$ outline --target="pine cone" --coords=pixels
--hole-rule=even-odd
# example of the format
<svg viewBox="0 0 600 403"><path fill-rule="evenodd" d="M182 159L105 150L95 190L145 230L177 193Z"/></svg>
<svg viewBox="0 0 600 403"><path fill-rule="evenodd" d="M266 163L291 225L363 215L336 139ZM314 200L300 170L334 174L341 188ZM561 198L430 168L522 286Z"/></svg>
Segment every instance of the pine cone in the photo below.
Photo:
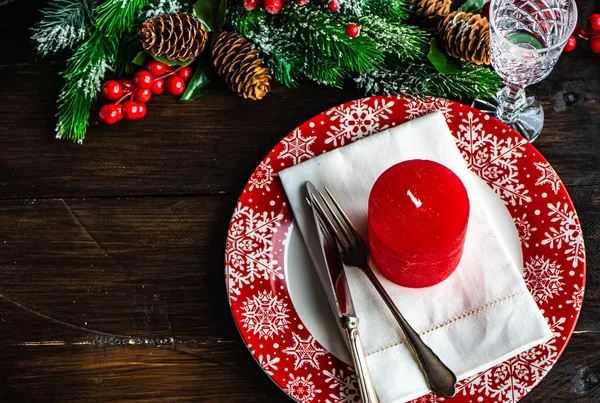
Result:
<svg viewBox="0 0 600 403"><path fill-rule="evenodd" d="M185 61L196 57L201 53L205 46L208 38L208 34L202 22L193 15L179 12L175 14L164 14L144 21L142 28L138 31L143 49L156 56L165 57L170 60Z"/></svg>
<svg viewBox="0 0 600 403"><path fill-rule="evenodd" d="M439 22L438 28L441 42L448 53L457 58L480 65L490 65L489 36L489 23L487 18L477 14L454 11Z"/></svg>
<svg viewBox="0 0 600 403"><path fill-rule="evenodd" d="M223 79L230 89L241 96L255 100L261 100L270 90L270 82L271 78L269 69L262 66L262 60L258 55L258 50L254 49L251 42L234 32L229 32L223 31L215 38L211 44L211 62L213 67L219 76Z"/></svg>
<svg viewBox="0 0 600 403"><path fill-rule="evenodd" d="M452 0L413 0L414 6L415 15L429 19L442 18L446 16L450 13L450 9L452 4Z"/></svg>

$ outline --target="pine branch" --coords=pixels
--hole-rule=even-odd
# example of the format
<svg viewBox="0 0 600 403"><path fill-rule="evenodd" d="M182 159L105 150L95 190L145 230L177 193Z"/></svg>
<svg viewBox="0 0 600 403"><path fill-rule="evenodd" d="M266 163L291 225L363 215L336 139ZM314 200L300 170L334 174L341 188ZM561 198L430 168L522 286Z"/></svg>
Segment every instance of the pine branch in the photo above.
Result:
<svg viewBox="0 0 600 403"><path fill-rule="evenodd" d="M412 4L412 0L365 0L365 15L368 14L374 15L383 18L388 19L393 22L399 22L405 20L411 16Z"/></svg>
<svg viewBox="0 0 600 403"><path fill-rule="evenodd" d="M36 23L31 30L33 34L31 38L35 43L35 47L38 53L43 56L60 51L67 48L71 49L87 35L93 18L93 9L95 0L52 0L45 8L41 10L42 19Z"/></svg>
<svg viewBox="0 0 600 403"><path fill-rule="evenodd" d="M395 23L377 16L370 15L360 18L360 22L363 32L373 38L379 49L386 57L386 64L395 63L405 60L418 60L423 58L427 54L429 46L429 39L427 33L415 27L401 23Z"/></svg>

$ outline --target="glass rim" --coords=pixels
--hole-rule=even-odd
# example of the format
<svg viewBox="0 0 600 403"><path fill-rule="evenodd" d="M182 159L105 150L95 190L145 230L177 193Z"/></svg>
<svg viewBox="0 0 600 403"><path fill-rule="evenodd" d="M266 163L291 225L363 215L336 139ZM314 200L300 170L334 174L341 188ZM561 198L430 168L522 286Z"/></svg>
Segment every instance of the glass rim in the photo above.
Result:
<svg viewBox="0 0 600 403"><path fill-rule="evenodd" d="M578 19L578 11L577 6L575 0L563 0L569 7L568 11L574 14L572 25L566 32L569 32L560 41L549 47L545 47L541 49L530 49L537 53L541 53L550 51L564 46L570 37L573 33L577 25ZM491 16L492 16L493 11L499 3L503 2L505 0L490 0L490 6L489 19L491 34L498 32L495 21ZM501 41L511 44L504 36L498 35Z"/></svg>

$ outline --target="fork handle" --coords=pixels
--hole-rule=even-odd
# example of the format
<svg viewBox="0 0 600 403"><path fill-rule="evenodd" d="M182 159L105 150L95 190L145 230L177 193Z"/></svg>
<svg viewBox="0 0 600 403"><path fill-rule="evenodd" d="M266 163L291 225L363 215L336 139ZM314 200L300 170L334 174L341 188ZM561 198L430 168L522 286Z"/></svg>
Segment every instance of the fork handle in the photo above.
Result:
<svg viewBox="0 0 600 403"><path fill-rule="evenodd" d="M425 376L425 380L433 393L439 395L449 398L453 397L456 393L455 386L457 382L456 376L424 342L418 334L410 325L395 305L391 298L378 279L373 271L368 267L365 272L392 313L402 330L412 351L416 358Z"/></svg>
<svg viewBox="0 0 600 403"><path fill-rule="evenodd" d="M379 400L372 382L365 355L358 330L358 318L356 317L346 315L342 315L341 320L342 326L345 331L346 336L352 357L352 359L358 378L360 392L363 403L379 403Z"/></svg>

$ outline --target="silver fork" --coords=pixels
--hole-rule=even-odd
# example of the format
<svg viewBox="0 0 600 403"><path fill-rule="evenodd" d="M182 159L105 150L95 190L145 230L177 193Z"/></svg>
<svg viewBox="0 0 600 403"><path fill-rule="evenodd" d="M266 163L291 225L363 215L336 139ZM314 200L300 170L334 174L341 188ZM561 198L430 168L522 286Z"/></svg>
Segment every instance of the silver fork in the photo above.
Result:
<svg viewBox="0 0 600 403"><path fill-rule="evenodd" d="M335 236L345 265L357 267L365 273L387 305L401 328L412 351L420 366L429 387L433 393L449 398L454 396L456 392L455 386L457 381L456 376L422 340L418 334L405 319L379 281L369 265L369 251L368 246L361 238L354 226L331 193L325 187L326 195L319 190L317 195L313 195L317 208L324 222Z"/></svg>

